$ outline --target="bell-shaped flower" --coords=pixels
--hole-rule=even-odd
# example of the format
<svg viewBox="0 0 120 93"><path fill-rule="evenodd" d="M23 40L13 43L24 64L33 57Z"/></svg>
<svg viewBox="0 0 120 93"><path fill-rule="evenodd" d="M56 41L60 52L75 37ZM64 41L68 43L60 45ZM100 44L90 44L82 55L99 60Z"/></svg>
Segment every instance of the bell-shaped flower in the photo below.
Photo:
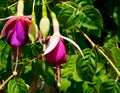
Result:
<svg viewBox="0 0 120 93"><path fill-rule="evenodd" d="M54 33L50 38L46 49L43 55L45 56L46 61L47 61L53 64L58 65L59 65L66 62L67 61L66 54L66 50L65 45L63 41L63 39L67 40L68 41L74 45L79 51L83 57L84 57L80 48L74 41L68 38L61 35L59 31L59 24L57 18L56 20L56 15L52 12L51 14L53 22L53 27Z"/></svg>
<svg viewBox="0 0 120 93"><path fill-rule="evenodd" d="M62 38L58 35L60 34L56 34L55 36L55 34L52 36L51 37L48 44L47 49L45 51L44 56L45 54L45 59L49 62L53 64L58 64L58 65L66 62L66 50L65 45Z"/></svg>
<svg viewBox="0 0 120 93"><path fill-rule="evenodd" d="M18 14L15 16L11 16L7 18L0 19L0 20L4 20L9 19L4 26L1 33L1 37L0 35L1 38L5 36L7 41L10 46L14 47L18 47L22 46L26 44L28 40L28 33L29 25L31 24L31 20L30 22L29 18L30 20L31 16L24 16L23 13L24 6L23 5L23 0L19 0L18 7Z"/></svg>

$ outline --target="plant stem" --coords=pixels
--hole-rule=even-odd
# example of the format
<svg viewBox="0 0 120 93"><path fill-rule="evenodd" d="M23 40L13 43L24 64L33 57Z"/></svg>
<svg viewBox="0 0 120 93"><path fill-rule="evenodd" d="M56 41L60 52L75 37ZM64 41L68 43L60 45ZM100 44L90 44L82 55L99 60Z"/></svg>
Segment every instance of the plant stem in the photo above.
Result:
<svg viewBox="0 0 120 93"><path fill-rule="evenodd" d="M23 66L19 68L16 72L17 73L24 69L25 67L26 66L31 63L38 58L33 58L35 59L30 60L23 65ZM7 82L15 76L17 75L13 74L10 74L12 75L8 77L6 81L5 79L5 83L4 81L0 86L0 90L4 87Z"/></svg>
<svg viewBox="0 0 120 93"><path fill-rule="evenodd" d="M39 80L39 76L35 76L32 84L29 90L29 93L35 93L36 90L40 79Z"/></svg>
<svg viewBox="0 0 120 93"><path fill-rule="evenodd" d="M15 66L14 71L16 72L17 71L18 59L18 48L17 46L16 58Z"/></svg>
<svg viewBox="0 0 120 93"><path fill-rule="evenodd" d="M103 55L113 68L118 75L119 78L120 76L120 71L118 69L113 63L107 55L102 51L100 47L97 47L95 43L82 31L79 27L76 27L84 36L90 43L92 46L92 47L97 49L98 51L99 52Z"/></svg>
<svg viewBox="0 0 120 93"><path fill-rule="evenodd" d="M7 7L8 9L18 4L18 1L16 2L11 5Z"/></svg>
<svg viewBox="0 0 120 93"><path fill-rule="evenodd" d="M7 82L15 76L16 75L11 74L13 75L9 76L9 78L6 78L8 79L4 81L2 85L0 85L0 90L4 87Z"/></svg>

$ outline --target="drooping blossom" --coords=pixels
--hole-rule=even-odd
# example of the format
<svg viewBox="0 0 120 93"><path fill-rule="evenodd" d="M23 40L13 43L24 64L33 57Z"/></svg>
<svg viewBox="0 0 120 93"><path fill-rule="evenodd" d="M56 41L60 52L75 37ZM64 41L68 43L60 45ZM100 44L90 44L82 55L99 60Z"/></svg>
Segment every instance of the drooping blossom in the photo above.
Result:
<svg viewBox="0 0 120 93"><path fill-rule="evenodd" d="M48 44L47 49L46 49L44 54L47 61L53 64L58 64L58 65L66 62L66 49L62 38L58 35L55 35L51 36L51 37Z"/></svg>
<svg viewBox="0 0 120 93"><path fill-rule="evenodd" d="M19 0L18 2L17 11L17 15L13 16L12 16L5 18L0 19L0 21L4 20L8 20L4 26L1 33L0 38L4 37L5 36L8 43L8 44L16 50L16 52L15 52L16 54L12 54L12 60L14 60L14 55L16 56L15 69L14 67L13 75L17 76L16 75L18 74L16 74L18 62L19 59L22 60L21 53L21 49L20 47L24 45L28 42L29 39L28 34L29 27L31 23L30 18L31 20L32 16L27 16L23 15L24 6L24 2L23 0Z"/></svg>
<svg viewBox="0 0 120 93"><path fill-rule="evenodd" d="M23 13L24 6L23 5L23 0L19 0L18 7L18 11L16 12L18 12L16 16L11 16L7 18L0 19L0 20L4 20L8 19L8 20L4 26L1 33L1 38L5 36L7 41L10 46L15 47L20 47L26 44L28 40L28 32L29 26L31 23L30 18L32 17L30 16L24 16Z"/></svg>
<svg viewBox="0 0 120 93"><path fill-rule="evenodd" d="M6 39L9 45L11 45L13 47L18 47L22 46L26 44L28 40L28 29L31 22L28 17L24 16L14 16L10 18L4 26L3 29L1 33L1 37L6 36Z"/></svg>
<svg viewBox="0 0 120 93"><path fill-rule="evenodd" d="M68 41L74 45L79 51L83 57L84 57L80 48L74 41L66 37L61 35L59 29L59 24L57 18L56 20L56 15L52 12L51 14L53 23L53 27L54 33L50 38L46 49L43 55L45 56L46 61L50 62L51 63L57 65L55 64L59 65L66 62L67 61L66 54L65 43L64 45L63 39L67 40Z"/></svg>
<svg viewBox="0 0 120 93"><path fill-rule="evenodd" d="M53 23L53 28L54 34L52 36L51 35L49 40L47 46L44 52L44 54L43 54L47 62L49 62L55 65L56 69L56 78L58 86L60 86L61 80L60 76L61 70L61 64L65 63L66 62L67 62L66 50L65 45L63 41L64 39L68 41L74 45L79 51L83 57L84 57L80 48L74 41L66 37L61 35L59 29L59 24L55 14L52 12L51 11L51 15Z"/></svg>

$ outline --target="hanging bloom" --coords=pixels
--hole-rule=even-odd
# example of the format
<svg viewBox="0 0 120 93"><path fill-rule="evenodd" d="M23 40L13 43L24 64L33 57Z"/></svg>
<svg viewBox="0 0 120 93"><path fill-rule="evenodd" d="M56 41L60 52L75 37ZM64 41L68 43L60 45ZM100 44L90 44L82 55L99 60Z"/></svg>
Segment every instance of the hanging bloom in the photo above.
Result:
<svg viewBox="0 0 120 93"><path fill-rule="evenodd" d="M31 21L29 19L32 17L30 16L24 16L23 13L24 6L23 5L23 0L19 0L18 7L18 11L16 12L18 12L17 16L11 16L7 18L2 19L0 20L4 20L9 19L4 26L1 33L1 39L4 35L5 36L7 41L10 46L14 47L18 47L22 46L26 44L28 40L28 30L29 26L31 23Z"/></svg>
<svg viewBox="0 0 120 93"><path fill-rule="evenodd" d="M51 63L59 65L63 63L65 63L67 58L66 57L66 51L65 46L63 40L64 39L68 41L74 45L79 51L83 57L84 57L80 48L74 41L68 38L61 35L59 31L59 24L56 18L56 15L52 12L51 14L53 22L53 26L54 34L51 36L46 49L43 55L45 56L46 61L50 62Z"/></svg>
<svg viewBox="0 0 120 93"><path fill-rule="evenodd" d="M51 36L51 37L49 41L47 49L46 49L44 54L47 61L54 64L61 64L66 62L66 50L62 37L61 39L59 35L55 35Z"/></svg>

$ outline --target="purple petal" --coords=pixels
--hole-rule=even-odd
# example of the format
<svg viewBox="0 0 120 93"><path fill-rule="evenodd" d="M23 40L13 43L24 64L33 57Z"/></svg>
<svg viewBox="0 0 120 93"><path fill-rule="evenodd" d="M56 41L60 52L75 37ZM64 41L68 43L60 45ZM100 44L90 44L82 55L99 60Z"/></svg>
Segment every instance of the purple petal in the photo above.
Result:
<svg viewBox="0 0 120 93"><path fill-rule="evenodd" d="M30 20L26 18L25 20L24 17L21 17L17 20L16 25L16 30L17 38L21 43L25 44L28 40L28 29L30 24Z"/></svg>
<svg viewBox="0 0 120 93"><path fill-rule="evenodd" d="M16 36L17 38L20 42L24 42L25 41L25 37L26 35L24 25L21 19L18 19L16 23L16 29L15 27L16 32Z"/></svg>
<svg viewBox="0 0 120 93"><path fill-rule="evenodd" d="M66 62L66 51L65 46L62 40L63 39L59 39L59 41L55 48L50 52L46 55L45 54L46 61L47 61L54 64L61 64ZM53 42L53 44L54 44L54 43Z"/></svg>
<svg viewBox="0 0 120 93"><path fill-rule="evenodd" d="M14 32L11 38L11 42L10 45L12 46L16 46L14 47L18 46L22 46L22 43L17 39L17 35L16 32Z"/></svg>

